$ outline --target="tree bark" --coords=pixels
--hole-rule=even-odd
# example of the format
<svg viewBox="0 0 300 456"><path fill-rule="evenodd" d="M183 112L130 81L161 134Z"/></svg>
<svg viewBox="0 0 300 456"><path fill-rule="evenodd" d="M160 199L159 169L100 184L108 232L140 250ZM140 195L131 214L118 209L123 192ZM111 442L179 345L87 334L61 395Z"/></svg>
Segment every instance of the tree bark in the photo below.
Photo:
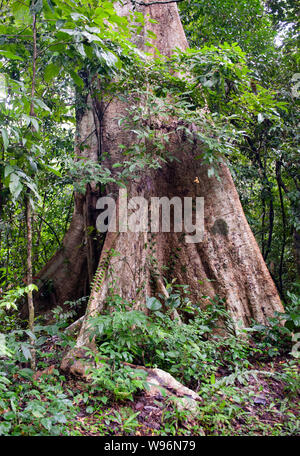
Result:
<svg viewBox="0 0 300 456"><path fill-rule="evenodd" d="M201 307L207 304L207 296L213 297L217 295L223 298L235 322L241 321L243 325L249 325L252 318L261 323L267 323L267 317L273 315L274 311L284 311L281 302L255 239L247 222L229 170L225 164L221 164L219 170L220 180L207 176L207 168L201 161L194 158L201 153L201 145L193 146L187 142L173 119L168 128L173 131L168 147L179 160L164 164L160 169L145 173L128 185L128 197L142 196L148 200L152 197L204 197L205 228L203 242L187 244L183 233L156 233L108 232L105 238L87 309L78 337L75 349L68 353L61 364L64 369L72 371L72 359L83 346L89 344L89 328L88 317L102 311L111 288L136 308L146 309L145 298L158 292L157 285L165 275L169 280L176 278L178 283L189 285L191 301ZM88 244L82 246L85 222L88 212L88 191L85 197L75 197L75 210L70 228L64 240L64 250L58 253L42 271L42 276L52 278L58 301L81 294L87 276L87 260L89 253ZM170 55L175 48L185 49L187 45L176 4L155 4L139 8L158 23L147 22L146 28L152 30L158 38L153 43L163 55ZM117 119L127 106L116 99L105 110L101 133L103 150L108 157L106 165L122 161L118 146L135 140L118 125ZM87 137L97 126L91 116L85 113L79 123L79 137ZM98 146L94 140L89 153L96 155ZM123 14L128 13L128 6L117 8ZM63 264L67 257L69 261L68 265ZM117 196L117 190L113 188L112 192ZM118 251L118 256L110 254Z"/></svg>

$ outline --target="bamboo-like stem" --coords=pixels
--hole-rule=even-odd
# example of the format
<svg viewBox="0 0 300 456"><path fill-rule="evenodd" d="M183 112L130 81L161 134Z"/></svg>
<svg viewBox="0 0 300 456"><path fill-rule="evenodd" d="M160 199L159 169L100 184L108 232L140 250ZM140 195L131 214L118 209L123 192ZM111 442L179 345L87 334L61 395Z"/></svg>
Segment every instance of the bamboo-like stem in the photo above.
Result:
<svg viewBox="0 0 300 456"><path fill-rule="evenodd" d="M27 237L27 286L32 285L32 221L31 204L30 199L27 195L26 202L26 215ZM32 290L29 289L27 293L28 310L29 314L28 323L29 330L33 333L34 329L34 313L33 294ZM31 354L31 368L34 370L36 366L35 351L32 347ZM34 345L34 340L31 335L31 344Z"/></svg>
<svg viewBox="0 0 300 456"><path fill-rule="evenodd" d="M27 286L29 287L32 283L33 278L32 269L32 214L30 196L30 191L26 195L26 215L27 237ZM36 78L37 45L36 28L36 16L34 13L32 27L33 31L33 51L32 74L31 98L30 111L30 116L34 116L34 101ZM27 293L28 311L29 315L28 320L28 325L31 332L33 335L34 329L34 314L33 291L29 288ZM31 352L31 367L34 371L36 367L36 359L34 345L34 340L32 335L30 338L32 347Z"/></svg>

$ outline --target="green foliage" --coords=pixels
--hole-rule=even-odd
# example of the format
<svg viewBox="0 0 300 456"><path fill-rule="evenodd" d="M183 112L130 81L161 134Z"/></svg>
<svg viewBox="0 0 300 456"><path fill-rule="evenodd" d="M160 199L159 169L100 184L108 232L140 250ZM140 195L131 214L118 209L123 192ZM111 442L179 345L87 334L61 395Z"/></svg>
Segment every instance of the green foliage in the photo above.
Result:
<svg viewBox="0 0 300 456"><path fill-rule="evenodd" d="M115 416L112 417L112 421L116 422L120 427L121 431L126 434L134 432L140 426L136 419L136 418L139 414L139 412L133 414L130 408L125 408L125 407L120 410L120 412L116 411L115 412Z"/></svg>
<svg viewBox="0 0 300 456"><path fill-rule="evenodd" d="M287 292L287 295L290 301L290 303L286 306L285 311L281 316L281 317L285 322L284 324L286 328L287 328L292 332L296 333L300 331L300 296L289 292Z"/></svg>
<svg viewBox="0 0 300 456"><path fill-rule="evenodd" d="M143 311L130 310L129 303L125 302L119 297L115 297L115 304L109 313L90 319L98 346L98 359L108 359L119 366L123 362L149 366L157 366L169 372L180 380L186 382L199 382L210 383L212 374L221 366L225 364L227 369L233 369L236 364L244 366L249 355L256 352L255 348L249 346L245 339L237 340L235 334L230 333L225 337L216 337L211 334L218 326L232 330L232 322L224 307L217 298L203 311L194 309L194 317L186 323L171 318L174 308L180 308L179 294L171 294L166 300L168 305L166 314L161 312L158 300L149 298L147 302L147 306L151 313L148 317ZM107 361L103 364L107 367Z"/></svg>
<svg viewBox="0 0 300 456"><path fill-rule="evenodd" d="M185 136L192 147L201 142L201 155L196 156L208 165L208 175L218 177L218 164L226 159L230 164L248 220L258 237L264 256L270 267L275 264L274 278L283 298L287 298L286 291L295 280L295 270L291 254L293 240L291 234L299 225L296 136L297 114L294 108L297 104L297 97L291 95L293 77L297 70L292 41L279 53L273 43L272 21L278 25L279 17L285 17L286 25L295 23L294 8L268 3L269 16L265 12L260 0L228 1L180 3L182 19L194 47L186 52L174 52L174 56L149 59L131 43L131 38L142 31L144 17L136 11L129 18L118 16L113 7L113 2L76 3L13 1L6 4L0 24L2 35L0 44L1 58L0 145L2 152L0 163L1 187L1 256L5 265L3 272L3 288L12 282L21 284L21 272L25 265L26 245L16 224L24 231L24 198L29 195L39 220L34 220L33 239L34 275L60 246L70 220L73 190L84 193L87 184L92 181L101 186L114 182L122 185L144 170L158 167L174 158L169 148L169 137L176 131ZM86 111L88 96L107 107L112 99L117 98L128 104L127 114L119 120L119 125L137 140L129 147L119 144L122 160L111 169L103 166L100 148L97 161L89 157L89 138L81 138L74 155L74 125ZM33 76L33 13L38 27L36 72ZM171 128L169 118L179 119ZM35 95L30 96L34 78ZM161 123L168 124L168 129L161 129ZM269 211L270 223L265 222Z"/></svg>
<svg viewBox="0 0 300 456"><path fill-rule="evenodd" d="M231 0L215 0L208 2L201 0L197 0L197 2L189 2L185 1L179 4L182 21L190 43L195 47L201 47L207 44L211 44L215 45L226 41L231 44L236 43L240 45L245 52L251 52L255 55L259 55L266 49L266 45L275 35L270 26L270 18L264 14L264 4L259 0L245 0L238 2Z"/></svg>
<svg viewBox="0 0 300 456"><path fill-rule="evenodd" d="M0 198L1 231L6 235L1 240L1 258L5 264L3 287L7 286L13 281L21 282L26 256L26 244L20 236L20 229L13 224L12 217L21 225L21 231L25 232L24 217L24 198L29 197L39 220L34 220L33 243L34 274L44 265L59 246L68 226L71 210L73 189L83 191L86 183L96 171L102 184L112 181L109 170L103 170L99 163L93 164L89 161L72 164L74 142L75 104L77 116L85 105L88 84L98 75L105 80L122 71L130 62L138 62L142 57L142 53L137 52L129 39L144 20L141 14L134 12L131 19L118 16L111 2L77 4L72 1L63 3L51 2L12 1L5 4L0 23L1 38L0 43L0 77L1 81L0 104L0 147L1 151L0 166ZM34 45L34 27L38 28L37 41ZM78 103L78 90L82 91L82 104Z"/></svg>
<svg viewBox="0 0 300 456"><path fill-rule="evenodd" d="M297 96L297 76L299 69L298 35L297 31L298 21L295 2L289 1L271 1L248 0L239 2L215 0L211 2L179 2L181 17L190 43L201 53L203 48L213 46L218 48L227 43L237 49L237 44L243 53L243 58L248 69L252 91L242 94L235 106L235 115L239 104L244 113L243 127L246 123L246 132L244 144L232 150L229 158L230 166L247 218L260 246L265 259L282 298L287 301L287 290L293 291L293 284L297 277L295 265L298 247L295 239L299 230L299 188L299 152L297 148L299 116L299 93ZM216 88L220 82L220 77L229 66L222 62L221 71L216 70L201 76L204 83ZM229 85L222 83L228 92L235 91L236 79L229 79ZM270 93L266 93L265 89L271 90L273 94L269 108L265 111ZM233 125L239 125L239 119L232 119ZM218 50L215 59L219 58Z"/></svg>
<svg viewBox="0 0 300 456"><path fill-rule="evenodd" d="M177 407L165 406L162 419L164 429L157 432L174 435L182 432L213 435L232 433L235 420L242 425L241 432L277 435L297 433L297 423L285 399L279 404L268 404L268 413L283 416L282 421L271 427L256 419L248 408L254 394L250 387L262 375L282 383L292 399L298 392L298 359L289 360L280 372L259 371L252 367L254 363L291 355L297 358L296 346L299 332L299 297L296 283L297 241L299 234L299 153L297 149L299 116L297 28L296 7L292 1L224 0L180 2L181 16L192 48L184 52L176 50L172 56L149 59L131 43L141 32L146 19L135 10L129 18L118 16L111 1L12 1L4 3L0 24L0 316L0 435L63 435L68 433L68 421L74 419L80 404L89 416L99 417L100 432L109 433L107 426L115 425L126 435L138 430L138 414L125 407L108 416L101 411L112 400L131 401L146 386L144 370L137 374L127 363L161 367L198 392L203 399L198 415L199 428L188 426L184 432L180 426L189 417ZM33 209L33 278L61 245L71 217L74 191L84 193L88 183L93 182L100 188L111 183L123 185L143 171L157 168L175 159L169 148L169 138L175 131L185 136L190 147L201 144L201 154L195 158L207 164L209 177L218 176L219 163L228 160L246 215L285 304L285 312L274 316L266 326L256 324L242 332L233 323L221 298L202 297L210 303L202 311L190 301L188 289L173 282L165 284L169 296L147 297L145 312L135 309L112 291L107 302L108 312L91 320L99 351L94 356L97 367L91 371L92 385L76 395L64 387L64 379L57 370L36 380L29 366L33 344L36 351L38 369L45 369L56 355L45 347L50 337L56 351L67 349L75 342L61 331L80 313L84 298L68 305L68 312L59 307L53 311L54 325L36 325L34 334L24 330L15 315L18 301L36 285L24 286L26 266L25 201L29 196ZM107 158L99 147L97 160L90 158L89 136L78 143L75 130L91 99L106 107L116 98L127 105L127 112L117 121L135 139L130 147L119 143L120 161L110 170L102 163ZM52 282L45 282L39 289L50 300ZM34 21L37 29L36 58L34 48ZM176 316L175 310L182 314L182 323ZM101 286L101 273L96 284Z"/></svg>
<svg viewBox="0 0 300 456"><path fill-rule="evenodd" d="M89 371L95 388L99 389L98 394L111 399L130 400L142 389L147 389L147 383L142 371L135 371L125 362L148 367L158 367L170 373L179 381L197 391L202 399L196 417L197 425L188 425L183 433L182 423L188 423L189 413L166 401L163 407L160 430L155 432L158 435L188 435L190 431L200 435L231 435L235 430L234 424L236 420L250 426L251 432L276 435L281 432L289 434L296 432L297 427L295 414L290 413L291 425L272 429L251 420L251 413L247 412L248 404L255 403L257 394L253 388L260 384L262 378L280 382L292 400L297 397L299 387L298 360L291 360L282 365L281 371L256 369L257 363L263 363L272 358L276 359L291 349L292 333L281 325L281 314L270 320L270 326L263 327L256 325L241 332L236 328L233 332L232 322L221 300L217 297L202 311L197 308L190 309L188 321L184 322L172 318L173 307L166 308L166 313L162 313L162 307L156 309L161 302L157 299L148 298L147 305L149 312L148 317L141 311L132 310L129 304L116 295L111 295L107 313L90 319L98 348L97 353L92 355L97 366ZM166 284L171 297L175 291L174 282ZM280 403L275 403L268 413L276 415ZM215 334L217 327L223 334ZM97 410L96 403L91 410Z"/></svg>
<svg viewBox="0 0 300 456"><path fill-rule="evenodd" d="M91 378L96 391L101 393L102 401L104 396L105 404L109 397L121 401L133 400L133 395L139 391L144 389L148 386L145 381L145 371L141 370L134 370L128 366L121 366L117 357L117 356L110 361L101 360L97 354L95 357L95 362L98 363L99 367L91 369ZM110 352L113 356L112 350Z"/></svg>
<svg viewBox="0 0 300 456"><path fill-rule="evenodd" d="M17 306L18 300L30 291L38 291L38 288L33 284L30 285L22 288L20 287L16 287L15 289L11 289L5 292L3 296L0 300L0 316L3 311L3 309L8 310L16 310Z"/></svg>
<svg viewBox="0 0 300 456"><path fill-rule="evenodd" d="M257 340L258 346L267 352L268 356L277 356L281 352L290 353L295 356L300 356L293 353L292 347L297 339L294 337L299 331L300 314L299 297L296 295L288 293L290 300L289 304L287 304L283 313L276 312L274 317L268 317L268 325L261 325L255 324L246 330L251 332L253 337Z"/></svg>
<svg viewBox="0 0 300 456"><path fill-rule="evenodd" d="M255 432L274 434L282 432L289 435L297 433L297 426L294 415L281 403L282 414L290 413L289 424L271 429L252 420L247 408L258 395L250 387L259 383L261 378L271 378L280 382L291 399L297 397L299 387L298 360L291 360L282 365L281 371L272 368L266 371L253 367L254 362L268 360L270 348L277 348L278 355L285 352L285 347L276 339L257 338L257 327L246 339L244 331L237 336L232 334L231 321L222 301L217 297L201 312L197 307L190 309L188 321L172 320L172 305L164 315L160 309L150 311L148 315L141 311L132 310L130 305L115 294L111 294L107 313L90 320L96 336L98 352L87 350L87 357L92 357L96 367L89 367L90 383L71 390L66 386L65 379L55 368L41 373L37 378L28 366L31 346L27 341L28 331L18 328L12 330L10 320L2 320L0 344L0 428L3 435L79 435L73 421L81 408L87 416L97 420L97 425L90 424L87 430L104 435L117 431L124 435L133 434L139 429L138 412L131 410L130 404L141 391L148 388L145 370L131 367L130 363L165 369L181 382L197 391L202 399L197 413L191 422L189 412L183 409L170 398L163 404L160 430L154 433L158 435L233 435L235 421L239 420ZM64 349L75 343L62 332L74 314L57 308L53 313L56 321L50 325L36 324L34 336L38 373L56 359L59 347ZM127 405L118 410L110 411L106 408L116 402ZM165 284L171 297L175 292L175 281ZM49 336L56 349L47 351ZM278 405L268 412L276 416ZM217 327L223 331L221 336L215 333ZM181 295L180 304L176 309L185 305ZM185 286L183 297L189 293ZM269 328L273 332L275 323ZM280 328L280 319L276 324Z"/></svg>
<svg viewBox="0 0 300 456"><path fill-rule="evenodd" d="M30 369L26 368L19 370L16 368L9 373L16 377L10 380L7 376L1 378L5 383L0 383L2 392L1 390L0 408L2 412L0 422L0 435L68 435L66 423L75 416L75 410L71 401L65 393L60 383L60 375L54 373L51 377L40 382L31 381L33 373ZM17 377L23 379L21 384L15 381Z"/></svg>
<svg viewBox="0 0 300 456"><path fill-rule="evenodd" d="M56 325L44 326L36 326L34 335L27 330L15 329L6 334L7 328L5 324L1 329L5 332L1 333L0 346L0 435L68 435L67 423L75 417L77 410L72 401L72 392L66 392L63 386L64 377L61 376L58 370L52 368L51 373L46 371L40 378L36 377L34 372L27 366L31 356L32 345L26 341L29 334L34 340L39 369L45 368L47 358L43 350L43 346L51 334L57 334L60 327ZM49 353L51 359L56 353ZM66 348L66 341L61 340Z"/></svg>

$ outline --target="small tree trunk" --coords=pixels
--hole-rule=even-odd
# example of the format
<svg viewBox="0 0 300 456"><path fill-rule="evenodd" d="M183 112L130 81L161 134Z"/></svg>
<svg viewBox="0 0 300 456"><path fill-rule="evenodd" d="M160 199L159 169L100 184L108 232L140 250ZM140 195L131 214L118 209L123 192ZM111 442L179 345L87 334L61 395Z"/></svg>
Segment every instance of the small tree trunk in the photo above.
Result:
<svg viewBox="0 0 300 456"><path fill-rule="evenodd" d="M27 196L26 201L26 215L27 237L27 286L32 285L32 226L31 205L29 196ZM28 311L28 325L29 329L33 334L34 330L34 312L33 295L32 290L29 289L27 293ZM31 368L34 370L36 366L35 351L34 346L31 350ZM31 335L31 344L34 345L34 340Z"/></svg>
<svg viewBox="0 0 300 456"><path fill-rule="evenodd" d="M32 269L32 217L31 210L30 191L28 191L25 199L26 211L27 240L27 287L32 285L33 278ZM31 97L30 112L30 116L33 117L35 116L34 107L34 102L36 79L36 71L37 49L36 19L35 13L33 16L32 28L33 34L33 48L32 71ZM31 352L31 368L34 370L36 366L36 362L33 333L34 331L34 318L35 316L33 298L33 292L29 287L27 292L28 310L28 323L29 329L33 335L30 337L32 347ZM32 127L32 128L34 132L34 127Z"/></svg>

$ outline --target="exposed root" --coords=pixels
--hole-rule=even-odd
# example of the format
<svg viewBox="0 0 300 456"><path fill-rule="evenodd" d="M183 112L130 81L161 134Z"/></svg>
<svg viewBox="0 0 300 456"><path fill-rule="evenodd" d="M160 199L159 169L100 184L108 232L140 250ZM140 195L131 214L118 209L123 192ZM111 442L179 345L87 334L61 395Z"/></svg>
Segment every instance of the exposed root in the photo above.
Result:
<svg viewBox="0 0 300 456"><path fill-rule="evenodd" d="M153 369L149 368L144 368L148 374L146 380L150 388L145 395L150 396L155 396L163 391L167 397L171 398L175 403L179 410L188 410L192 412L196 412L198 408L196 403L201 400L200 396L192 390L186 387L176 380L172 375L168 373L163 370L157 368ZM135 366L136 369L141 367Z"/></svg>
<svg viewBox="0 0 300 456"><path fill-rule="evenodd" d="M70 335L76 333L74 332L79 331L83 322L85 315L84 315L77 320L68 326L65 330L66 333Z"/></svg>
<svg viewBox="0 0 300 456"><path fill-rule="evenodd" d="M186 387L179 382L170 374L158 368L148 368L124 362L123 364L132 368L133 371L137 369L137 378L139 375L138 371L142 370L147 372L146 382L148 386L146 393L146 395L151 397L159 395L161 397L165 397L173 401L180 410L188 410L193 413L194 413L198 410L197 403L202 400L198 394L192 390ZM91 367L97 368L101 368L102 364L95 365L91 357L82 349L76 349L63 359L61 366L62 370L72 375L83 378L88 382L91 381L91 376L90 371ZM109 359L103 357L102 360Z"/></svg>

